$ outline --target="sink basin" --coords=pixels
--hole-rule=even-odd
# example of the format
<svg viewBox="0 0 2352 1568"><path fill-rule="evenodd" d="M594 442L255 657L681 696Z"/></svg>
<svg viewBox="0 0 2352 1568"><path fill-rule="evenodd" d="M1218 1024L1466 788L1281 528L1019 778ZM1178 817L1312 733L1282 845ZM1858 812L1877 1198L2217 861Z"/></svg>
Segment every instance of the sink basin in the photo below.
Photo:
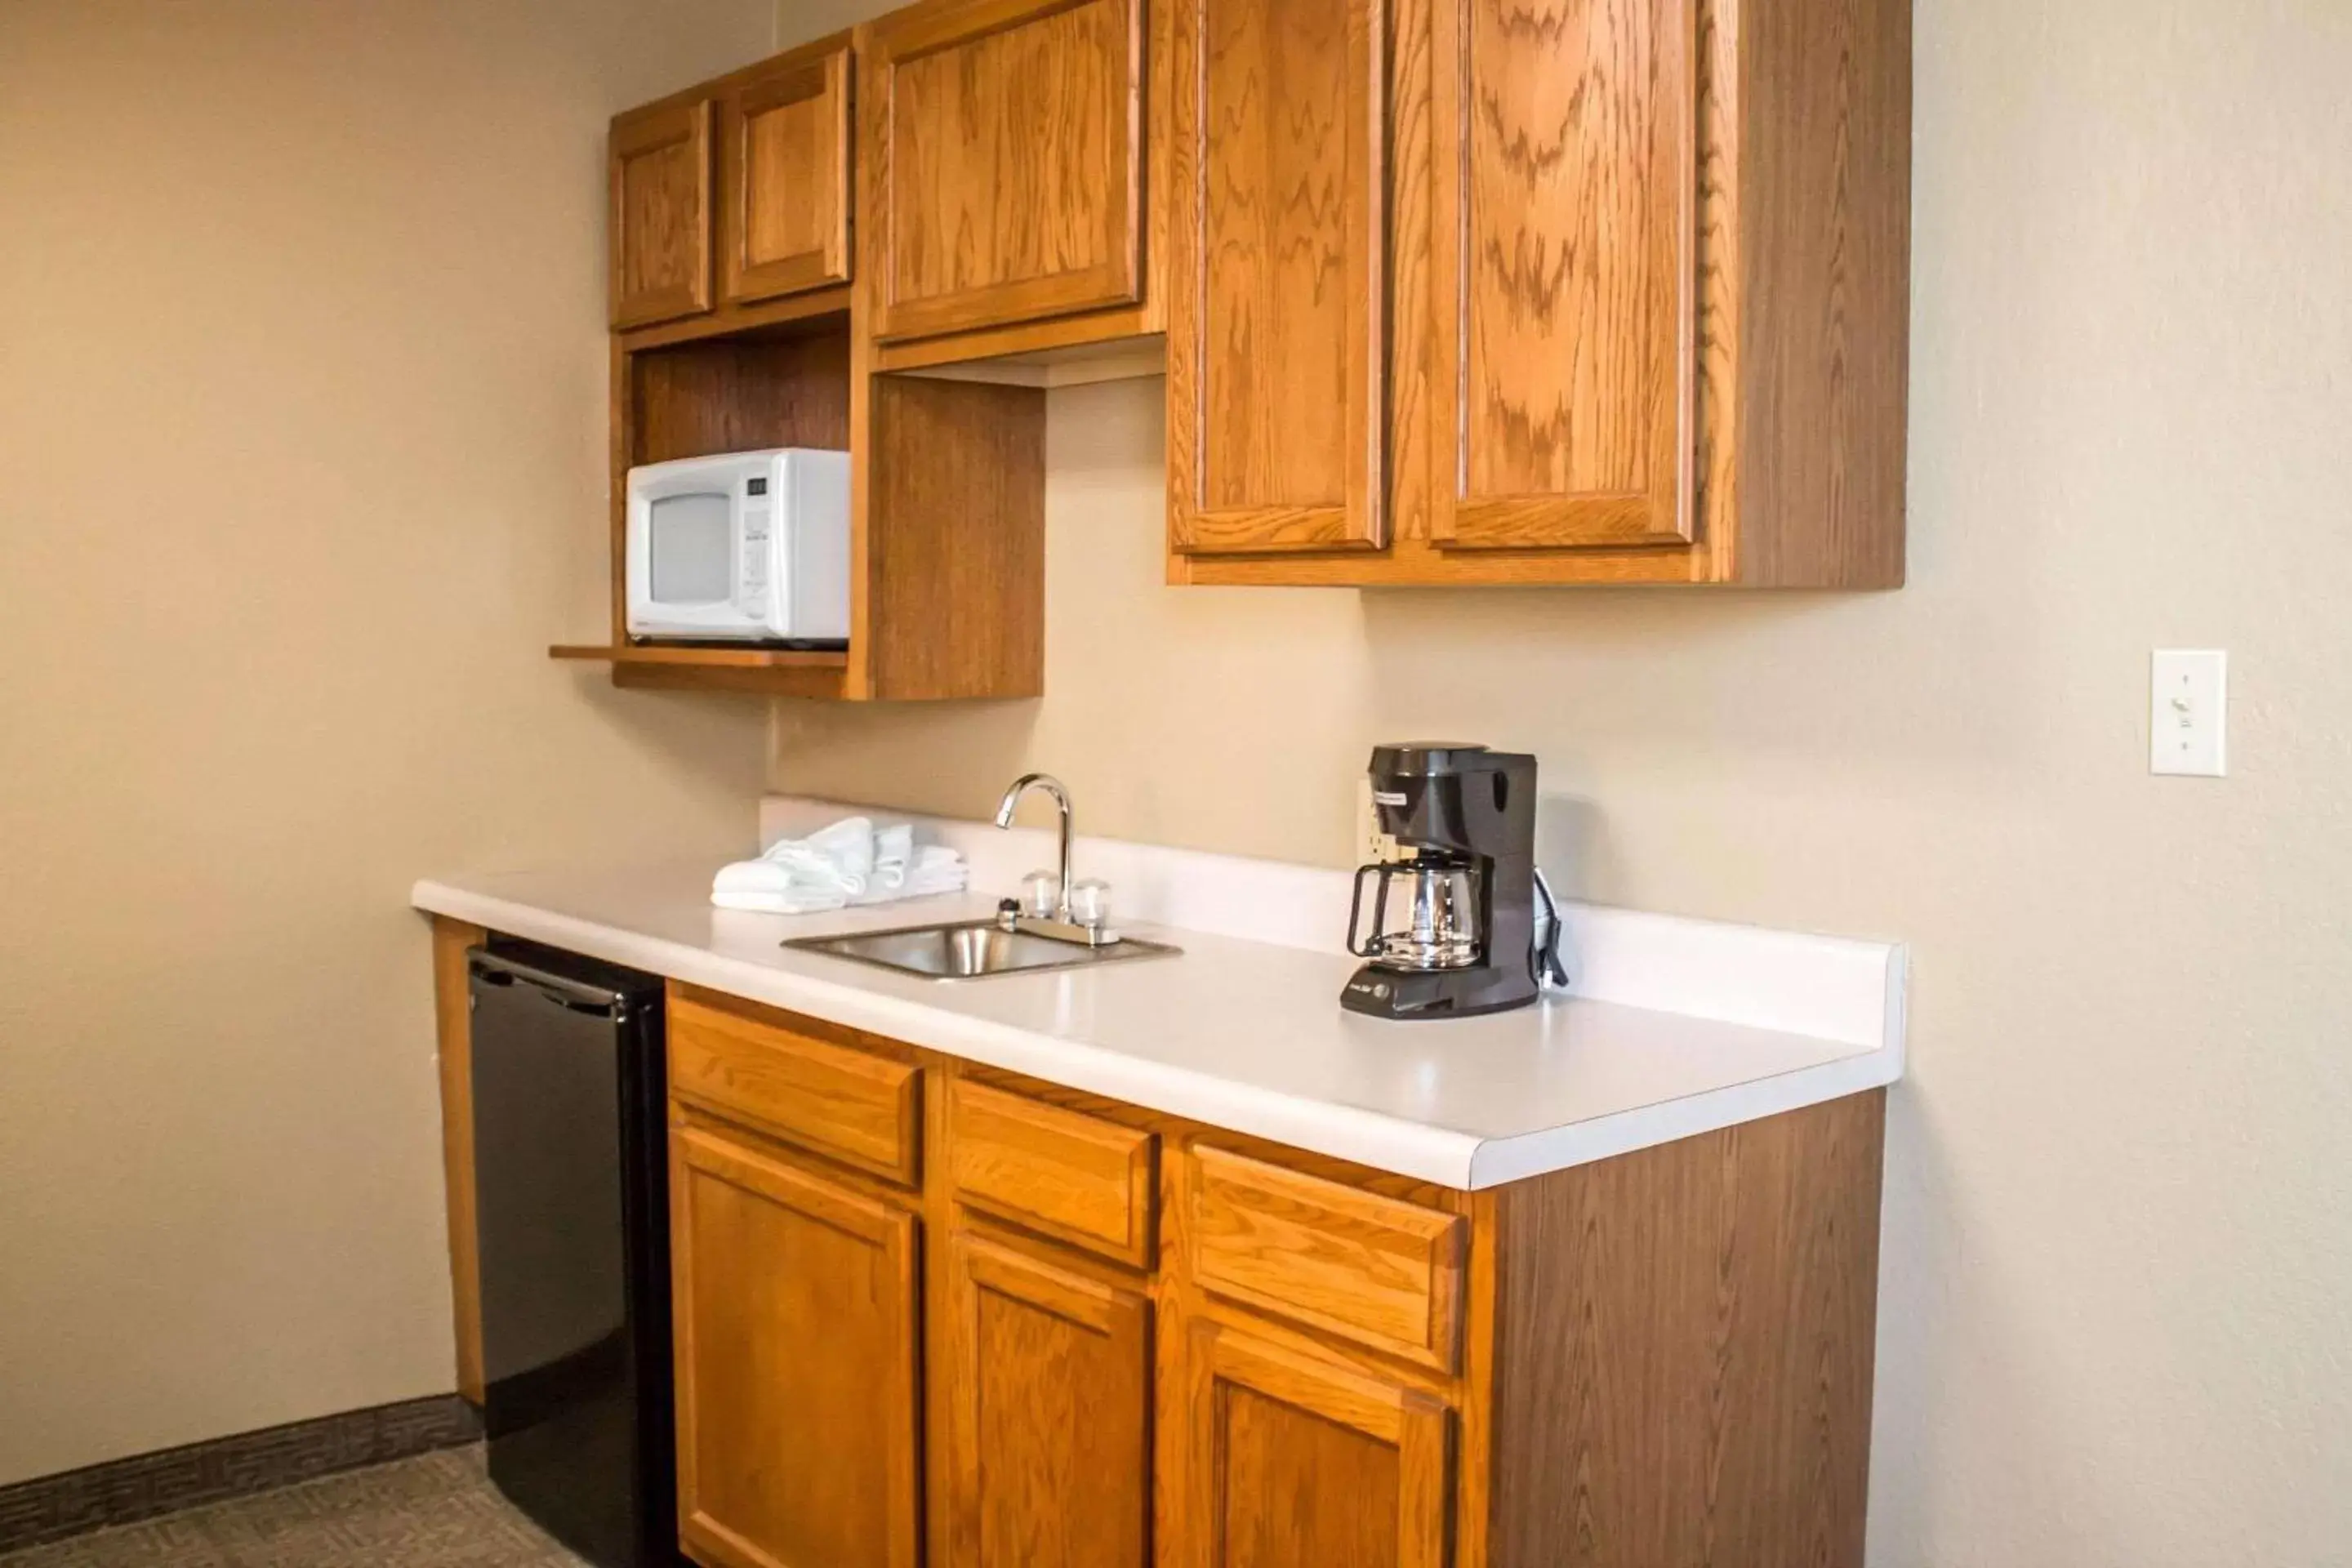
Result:
<svg viewBox="0 0 2352 1568"><path fill-rule="evenodd" d="M781 944L789 948L830 954L924 977L959 979L1091 966L1128 960L1178 953L1179 948L1129 937L1099 948L1001 927L992 919L956 923L789 940Z"/></svg>

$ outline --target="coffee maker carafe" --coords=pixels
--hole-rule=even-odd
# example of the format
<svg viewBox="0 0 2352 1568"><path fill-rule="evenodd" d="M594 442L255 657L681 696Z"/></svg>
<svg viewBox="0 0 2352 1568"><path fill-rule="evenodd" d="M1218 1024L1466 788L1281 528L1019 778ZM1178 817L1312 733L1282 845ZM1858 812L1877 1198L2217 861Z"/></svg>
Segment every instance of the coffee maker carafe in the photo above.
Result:
<svg viewBox="0 0 2352 1568"><path fill-rule="evenodd" d="M1460 1017L1518 1007L1535 1000L1547 978L1566 983L1558 954L1558 912L1533 859L1536 759L1466 743L1407 743L1375 747L1370 765L1372 797L1382 832L1398 842L1402 857L1360 867L1356 875L1348 940L1350 952L1369 960L1349 981L1340 1001L1350 1011L1394 1018ZM1539 942L1534 909L1539 896L1549 915Z"/></svg>

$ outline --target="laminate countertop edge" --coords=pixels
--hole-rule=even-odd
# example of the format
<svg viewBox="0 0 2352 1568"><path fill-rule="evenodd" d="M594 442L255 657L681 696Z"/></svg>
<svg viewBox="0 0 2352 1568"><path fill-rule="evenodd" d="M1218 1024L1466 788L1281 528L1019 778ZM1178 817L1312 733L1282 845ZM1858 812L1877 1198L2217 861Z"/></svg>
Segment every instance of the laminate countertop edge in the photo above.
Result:
<svg viewBox="0 0 2352 1568"><path fill-rule="evenodd" d="M1881 1087L1901 1078L1900 949L1890 949L1890 1036L1873 1048L1570 997L1487 1019L1403 1024L1339 1017L1336 980L1349 961L1240 940L1152 928L1137 931L1186 947L1186 957L1132 961L1084 971L941 984L782 948L780 932L798 935L978 917L995 903L974 893L793 919L711 911L688 871L545 875L415 882L410 900L415 909L1064 1086L1459 1190L1490 1187ZM1681 1041L1713 1065L1752 1043L1778 1070L1711 1069L1676 1062L1656 1092L1624 1082L1626 1065L1673 1056ZM1281 999L1257 1047L1231 1037L1269 1010L1247 1005L1271 992ZM1223 1058L1189 1063L1185 1002L1197 996L1202 1052ZM1118 1032L1127 1025L1139 1049L1080 1036ZM1505 1114L1523 1123L1499 1130L1475 1122ZM1302 1042L1297 1063L1279 1054L1286 1037ZM1320 1072L1331 1092L1298 1092ZM1600 1093L1575 1081L1598 1073Z"/></svg>

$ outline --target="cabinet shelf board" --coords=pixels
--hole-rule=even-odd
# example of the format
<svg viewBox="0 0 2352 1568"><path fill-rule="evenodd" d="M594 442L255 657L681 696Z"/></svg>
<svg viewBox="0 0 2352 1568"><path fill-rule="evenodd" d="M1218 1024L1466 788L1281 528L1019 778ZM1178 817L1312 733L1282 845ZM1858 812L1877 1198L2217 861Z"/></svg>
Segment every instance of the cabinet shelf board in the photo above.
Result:
<svg viewBox="0 0 2352 1568"><path fill-rule="evenodd" d="M846 651L703 646L625 644L622 645L554 645L548 649L551 658L610 663L615 685L635 688L747 691L770 694L837 699L845 695L850 658Z"/></svg>
<svg viewBox="0 0 2352 1568"><path fill-rule="evenodd" d="M632 353L688 342L714 340L786 336L806 331L847 329L851 288L845 283L750 304L723 303L705 313L617 333L620 347Z"/></svg>

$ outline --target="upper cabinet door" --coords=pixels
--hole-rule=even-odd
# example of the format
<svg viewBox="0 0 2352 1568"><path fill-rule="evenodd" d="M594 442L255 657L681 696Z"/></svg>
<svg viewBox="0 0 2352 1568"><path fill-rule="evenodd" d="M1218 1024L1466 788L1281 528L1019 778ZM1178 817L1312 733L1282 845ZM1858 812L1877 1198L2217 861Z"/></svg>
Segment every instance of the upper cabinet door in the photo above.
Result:
<svg viewBox="0 0 2352 1568"><path fill-rule="evenodd" d="M879 337L925 336L1137 302L1140 292L1143 49L1142 0L967 0L914 7L876 24L864 114L873 190L863 221L879 227L872 261Z"/></svg>
<svg viewBox="0 0 2352 1568"><path fill-rule="evenodd" d="M1379 547L1386 537L1383 493L1387 60L1382 0L1174 0L1168 362L1170 520L1174 550L1207 553Z"/></svg>
<svg viewBox="0 0 2352 1568"><path fill-rule="evenodd" d="M1450 1468L1450 1412L1434 1395L1288 1351L1233 1328L1201 1320L1192 1322L1169 1431L1180 1476L1171 1488L1170 1568L1445 1568L1453 1490Z"/></svg>
<svg viewBox="0 0 2352 1568"><path fill-rule="evenodd" d="M844 44L784 56L736 82L721 101L721 132L724 292L730 302L747 302L845 282L850 275L850 49Z"/></svg>
<svg viewBox="0 0 2352 1568"><path fill-rule="evenodd" d="M915 1220L892 1206L784 1161L745 1139L691 1124L672 1127L670 1163L680 1540L700 1562L737 1568L917 1568L919 1489Z"/></svg>
<svg viewBox="0 0 2352 1568"><path fill-rule="evenodd" d="M711 189L711 106L708 100L660 105L618 116L613 122L609 142L611 313L615 329L632 328L707 311L712 305L710 251Z"/></svg>
<svg viewBox="0 0 2352 1568"><path fill-rule="evenodd" d="M1697 120L1696 0L1436 0L1433 23L1433 323L1437 371L1431 535L1455 548L1630 546L1683 543L1694 537Z"/></svg>

